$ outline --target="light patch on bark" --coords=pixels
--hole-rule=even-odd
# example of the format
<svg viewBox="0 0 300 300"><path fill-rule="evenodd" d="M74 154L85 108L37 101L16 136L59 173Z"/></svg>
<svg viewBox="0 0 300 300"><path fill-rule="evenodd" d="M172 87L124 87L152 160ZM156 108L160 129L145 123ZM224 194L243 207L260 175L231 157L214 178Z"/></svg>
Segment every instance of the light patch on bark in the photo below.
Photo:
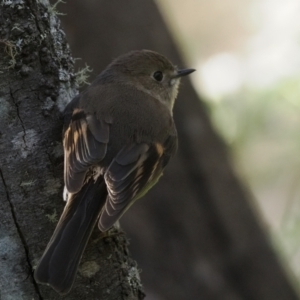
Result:
<svg viewBox="0 0 300 300"><path fill-rule="evenodd" d="M73 89L70 84L69 81L63 84L62 82L59 91L59 95L56 101L57 106L60 112L63 112L66 106L78 93L78 92Z"/></svg>
<svg viewBox="0 0 300 300"><path fill-rule="evenodd" d="M62 185L59 179L51 178L50 178L46 180L46 185L44 189L44 193L47 195L54 195L58 194L60 190Z"/></svg>
<svg viewBox="0 0 300 300"><path fill-rule="evenodd" d="M44 113L44 114L48 115L46 114L50 114L50 113L54 107L55 106L55 102L50 98L52 97L46 97L46 98L43 104L42 109Z"/></svg>
<svg viewBox="0 0 300 300"><path fill-rule="evenodd" d="M8 102L7 98L1 97L0 100L0 118L3 120L8 118L9 117L9 113L11 109L10 105L9 104L9 100Z"/></svg>
<svg viewBox="0 0 300 300"><path fill-rule="evenodd" d="M136 285L140 282L140 278L138 270L136 266L133 266L135 267L131 267L128 271L128 275L127 278L128 282L131 286L135 286Z"/></svg>
<svg viewBox="0 0 300 300"><path fill-rule="evenodd" d="M22 158L27 158L27 157L35 148L39 140L37 133L34 129L30 129L25 131L27 132L25 134L24 131L19 132L14 138L12 141L13 147L13 149L18 150L19 150Z"/></svg>
<svg viewBox="0 0 300 300"><path fill-rule="evenodd" d="M60 28L60 22L57 17L58 11L57 13L56 7L58 3L63 1L59 1L51 7L48 0L39 0L40 3L45 6L49 10L45 14L44 18L49 18L50 32L52 36L52 40L54 44L53 51L57 52L56 53L57 57L61 58L65 57L66 53L66 46L68 50L69 46L62 42L60 42L64 40L65 36L64 32ZM55 101L60 112L63 112L64 108L70 101L72 99L76 96L78 92L74 87L74 84L70 83L75 76L75 74L66 70L64 66L60 65L58 70L59 74L59 81L60 81L58 97Z"/></svg>
<svg viewBox="0 0 300 300"><path fill-rule="evenodd" d="M92 277L100 270L100 266L94 261L88 261L84 263L83 263L81 267L79 269L80 274L85 277L91 278Z"/></svg>

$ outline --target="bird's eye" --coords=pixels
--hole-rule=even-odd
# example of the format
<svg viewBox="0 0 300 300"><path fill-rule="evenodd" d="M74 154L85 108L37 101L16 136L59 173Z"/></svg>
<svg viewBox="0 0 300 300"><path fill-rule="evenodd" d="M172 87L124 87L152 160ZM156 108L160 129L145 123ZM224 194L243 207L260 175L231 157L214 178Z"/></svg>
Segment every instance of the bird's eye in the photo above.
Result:
<svg viewBox="0 0 300 300"><path fill-rule="evenodd" d="M153 78L157 81L159 82L162 81L163 77L163 73L161 71L157 71L153 74Z"/></svg>

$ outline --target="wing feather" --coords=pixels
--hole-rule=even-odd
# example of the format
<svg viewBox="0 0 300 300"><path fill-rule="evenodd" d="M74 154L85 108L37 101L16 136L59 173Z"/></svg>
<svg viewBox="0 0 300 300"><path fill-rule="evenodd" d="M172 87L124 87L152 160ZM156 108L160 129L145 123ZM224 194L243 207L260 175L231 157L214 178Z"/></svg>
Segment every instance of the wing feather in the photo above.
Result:
<svg viewBox="0 0 300 300"><path fill-rule="evenodd" d="M113 160L106 172L104 176L108 192L106 203L101 213L98 226L101 231L105 231L111 227L137 199L144 195L157 181L162 174L163 169L165 166L171 155L173 155L177 148L177 138L175 135L169 137L164 145L158 143L149 145L145 143L138 144L134 143L129 146L124 147Z"/></svg>
<svg viewBox="0 0 300 300"><path fill-rule="evenodd" d="M76 109L73 114L68 127L65 132L64 137L65 165L65 184L69 193L76 193L82 188L88 169L92 166L98 163L105 157L107 150L107 145L109 138L109 124L103 121L99 121L94 115L85 114L82 110Z"/></svg>

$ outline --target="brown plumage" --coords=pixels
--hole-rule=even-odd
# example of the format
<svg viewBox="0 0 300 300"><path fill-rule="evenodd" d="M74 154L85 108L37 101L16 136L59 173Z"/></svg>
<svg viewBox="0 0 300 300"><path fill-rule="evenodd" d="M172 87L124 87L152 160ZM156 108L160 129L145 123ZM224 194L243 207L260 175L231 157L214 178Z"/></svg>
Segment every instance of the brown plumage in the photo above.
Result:
<svg viewBox="0 0 300 300"><path fill-rule="evenodd" d="M179 70L160 54L147 50L131 52L116 59L97 77L93 84L69 103L65 110L64 142L65 168L64 174L66 206L53 235L35 271L35 277L38 282L50 285L61 294L65 294L71 289L81 257L91 233L97 221L100 230L105 231L115 224L129 207L142 196L157 182L169 160L175 154L177 147L177 136L172 114L172 109L177 93L180 77L192 73L193 69Z"/></svg>

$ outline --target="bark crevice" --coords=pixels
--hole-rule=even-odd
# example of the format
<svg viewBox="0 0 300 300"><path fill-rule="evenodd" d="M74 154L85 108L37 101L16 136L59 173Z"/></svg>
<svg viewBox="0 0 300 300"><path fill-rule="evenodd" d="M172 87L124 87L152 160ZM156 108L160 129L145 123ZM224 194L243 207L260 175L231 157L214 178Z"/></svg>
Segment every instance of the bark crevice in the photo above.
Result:
<svg viewBox="0 0 300 300"><path fill-rule="evenodd" d="M36 292L39 297L39 300L43 300L43 298L40 293L40 291L38 285L35 280L33 274L33 267L31 261L29 257L29 249L26 240L22 231L21 227L18 222L17 217L15 210L14 205L10 199L9 191L2 171L0 167L0 176L5 190L6 196L7 201L9 204L11 215L15 225L17 231L24 250L25 255L29 270L29 276L30 276Z"/></svg>

